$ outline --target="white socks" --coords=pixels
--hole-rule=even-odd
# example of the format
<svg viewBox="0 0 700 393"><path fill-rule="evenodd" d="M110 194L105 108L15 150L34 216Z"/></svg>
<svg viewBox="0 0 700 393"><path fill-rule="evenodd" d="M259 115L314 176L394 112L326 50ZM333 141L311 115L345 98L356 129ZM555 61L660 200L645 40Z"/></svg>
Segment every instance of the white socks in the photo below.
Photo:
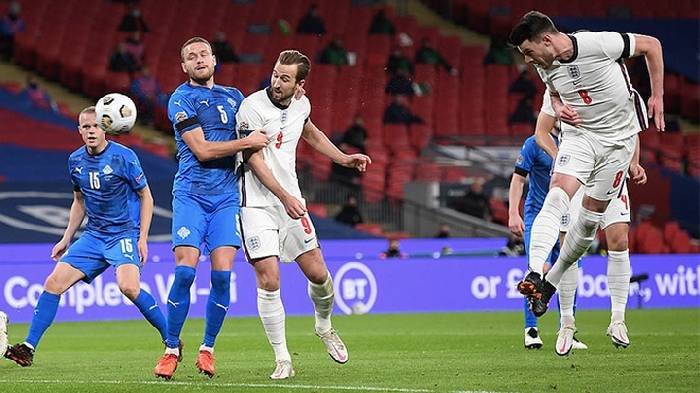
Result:
<svg viewBox="0 0 700 393"><path fill-rule="evenodd" d="M572 264L576 263L579 259L588 249L594 238L599 223L603 217L603 213L594 212L582 207L580 211L578 219L566 236L558 259L551 270L548 273L546 278L548 282L558 288L562 277L564 273Z"/></svg>
<svg viewBox="0 0 700 393"><path fill-rule="evenodd" d="M574 306L575 292L577 288L578 278L578 263L573 263L564 273L561 279L558 292L560 312L561 326L570 326L574 324Z"/></svg>
<svg viewBox="0 0 700 393"><path fill-rule="evenodd" d="M282 361L284 360L291 361L291 357L288 351L286 343L285 324L285 313L280 294L280 290L270 291L258 288L257 290L258 296L257 300L258 310L265 332L275 354L276 361Z"/></svg>
<svg viewBox="0 0 700 393"><path fill-rule="evenodd" d="M561 217L568 212L570 203L569 197L562 188L556 187L549 191L540 212L534 220L531 231L531 239L529 252L530 270L538 273L542 275L545 262L557 240L560 230Z"/></svg>
<svg viewBox="0 0 700 393"><path fill-rule="evenodd" d="M308 289L309 296L314 304L315 312L315 328L317 333L322 334L330 330L332 326L331 323L331 315L333 307L334 293L333 284L330 273L328 273L326 281L322 284L316 284L312 282L309 282Z"/></svg>
<svg viewBox="0 0 700 393"><path fill-rule="evenodd" d="M608 251L608 263L607 272L608 288L610 293L611 299L612 322L624 322L626 306L629 292L629 283L631 272L629 254L629 250L623 251Z"/></svg>

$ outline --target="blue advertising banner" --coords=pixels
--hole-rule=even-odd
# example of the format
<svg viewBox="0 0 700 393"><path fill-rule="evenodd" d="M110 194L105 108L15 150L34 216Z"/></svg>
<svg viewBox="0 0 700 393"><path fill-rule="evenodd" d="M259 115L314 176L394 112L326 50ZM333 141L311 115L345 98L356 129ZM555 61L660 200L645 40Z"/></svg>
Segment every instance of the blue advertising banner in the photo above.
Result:
<svg viewBox="0 0 700 393"><path fill-rule="evenodd" d="M335 257L328 259L329 270L333 276L336 293L336 312L347 313L454 312L496 310L521 310L523 297L514 289L526 270L526 259L481 256L471 257L430 257L399 259L380 259L367 251L362 259L351 256L343 259L339 256L365 249L365 241L329 241L322 244L324 252ZM630 306L636 306L638 301L643 307L658 308L700 307L700 254L681 255L632 255L633 274L648 274L648 281L632 284L630 290ZM33 245L0 245L0 307L14 322L28 322L45 279L54 267L48 256L51 244ZM136 308L119 292L113 270L109 269L90 285L79 283L62 296L57 320L65 321L132 319L142 318ZM608 309L610 304L606 280L606 258L597 256L585 258L580 274L578 309ZM151 259L142 270L143 287L151 292L164 309L172 280L174 265L169 243L155 243L150 248ZM255 281L253 270L238 254L232 277L230 316L257 316ZM283 301L288 314L312 315L313 309L306 290L307 282L296 264L283 264L281 268ZM190 317L203 317L209 289L209 261L203 257L191 293Z"/></svg>

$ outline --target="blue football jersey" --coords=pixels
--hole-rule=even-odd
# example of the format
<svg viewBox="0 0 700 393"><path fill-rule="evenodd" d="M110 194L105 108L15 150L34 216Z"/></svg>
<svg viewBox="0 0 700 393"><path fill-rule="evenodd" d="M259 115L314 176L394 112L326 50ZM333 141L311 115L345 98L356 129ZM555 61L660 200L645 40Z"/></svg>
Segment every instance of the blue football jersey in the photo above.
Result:
<svg viewBox="0 0 700 393"><path fill-rule="evenodd" d="M107 147L102 153L95 155L90 155L85 147L81 147L72 153L69 158L69 172L74 191L78 191L83 194L86 212L88 219L86 231L100 234L117 234L130 231L138 231L140 219L140 201L137 192L147 186L147 181L139 160L133 150L116 142L108 141Z"/></svg>
<svg viewBox="0 0 700 393"><path fill-rule="evenodd" d="M175 177L173 188L173 193L182 192L213 195L229 193L238 194L238 175L235 170L235 156L229 156L206 162L200 162L182 138L182 134L198 127L202 128L206 141L227 141L237 138L235 119L241 103L244 97L240 91L234 88L215 85L210 89L202 86L193 86L186 82L179 86L169 99L168 108L168 115L174 129L177 146L177 156L179 163L178 171Z"/></svg>
<svg viewBox="0 0 700 393"><path fill-rule="evenodd" d="M536 142L535 136L529 136L523 145L515 165L515 172L526 177L529 175L529 187L524 207L524 224L530 226L541 209L549 189L553 160ZM558 139L554 138L556 143Z"/></svg>

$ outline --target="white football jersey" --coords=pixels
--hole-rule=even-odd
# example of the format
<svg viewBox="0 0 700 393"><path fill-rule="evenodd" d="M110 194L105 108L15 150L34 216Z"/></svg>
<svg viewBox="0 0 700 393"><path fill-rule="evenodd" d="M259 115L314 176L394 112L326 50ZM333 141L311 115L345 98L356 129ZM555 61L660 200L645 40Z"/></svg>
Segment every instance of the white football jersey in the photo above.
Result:
<svg viewBox="0 0 700 393"><path fill-rule="evenodd" d="M308 97L304 96L300 99L293 98L288 107L283 107L276 104L269 98L267 90L260 90L244 99L236 116L237 125L239 133L243 130L263 129L271 142L262 150L265 163L271 171L275 178L285 190L298 199L303 201L296 173L296 149L304 127L310 116L311 107ZM239 154L239 160L242 164L241 168L243 172L240 183L242 206L251 207L260 207L282 205L281 201L261 183L251 170L242 160L243 155Z"/></svg>
<svg viewBox="0 0 700 393"><path fill-rule="evenodd" d="M563 103L567 104L577 111L582 120L581 124L575 127L562 122L562 132L583 132L594 137L605 145L616 145L648 127L644 104L639 94L632 88L623 59L632 55L635 49L635 38L633 34L609 32L581 32L569 36L573 44L573 55L568 61L556 60L548 70L536 66L537 71L549 90L557 92Z"/></svg>

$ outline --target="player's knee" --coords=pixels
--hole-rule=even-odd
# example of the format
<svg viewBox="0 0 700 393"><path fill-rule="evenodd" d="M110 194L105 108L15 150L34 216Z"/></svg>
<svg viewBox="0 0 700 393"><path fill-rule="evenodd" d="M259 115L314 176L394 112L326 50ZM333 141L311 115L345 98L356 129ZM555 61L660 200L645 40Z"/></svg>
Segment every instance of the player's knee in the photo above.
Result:
<svg viewBox="0 0 700 393"><path fill-rule="evenodd" d="M602 218L602 214L598 212L590 210L586 208L581 208L578 219L584 229L588 232L595 231Z"/></svg>
<svg viewBox="0 0 700 393"><path fill-rule="evenodd" d="M564 189L560 187L554 187L549 190L545 199L556 206L568 206L570 201L570 197Z"/></svg>
<svg viewBox="0 0 700 393"><path fill-rule="evenodd" d="M57 277L56 275L52 274L47 277L44 285L44 289L50 293L59 295L64 293L68 289L70 285Z"/></svg>
<svg viewBox="0 0 700 393"><path fill-rule="evenodd" d="M279 275L273 272L269 271L256 271L256 276L258 287L265 290L270 291L274 291L280 288L280 279Z"/></svg>
<svg viewBox="0 0 700 393"><path fill-rule="evenodd" d="M306 273L307 277L309 281L315 284L320 285L324 284L327 280L329 276L329 275L328 271L324 268L322 269L315 269L312 271Z"/></svg>
<svg viewBox="0 0 700 393"><path fill-rule="evenodd" d="M628 237L626 233L622 233L614 232L615 233L606 234L608 246L608 251L624 251L628 249Z"/></svg>
<svg viewBox="0 0 700 393"><path fill-rule="evenodd" d="M130 299L132 301L134 301L138 296L140 292L140 287L138 283L119 283L119 288L123 295Z"/></svg>

